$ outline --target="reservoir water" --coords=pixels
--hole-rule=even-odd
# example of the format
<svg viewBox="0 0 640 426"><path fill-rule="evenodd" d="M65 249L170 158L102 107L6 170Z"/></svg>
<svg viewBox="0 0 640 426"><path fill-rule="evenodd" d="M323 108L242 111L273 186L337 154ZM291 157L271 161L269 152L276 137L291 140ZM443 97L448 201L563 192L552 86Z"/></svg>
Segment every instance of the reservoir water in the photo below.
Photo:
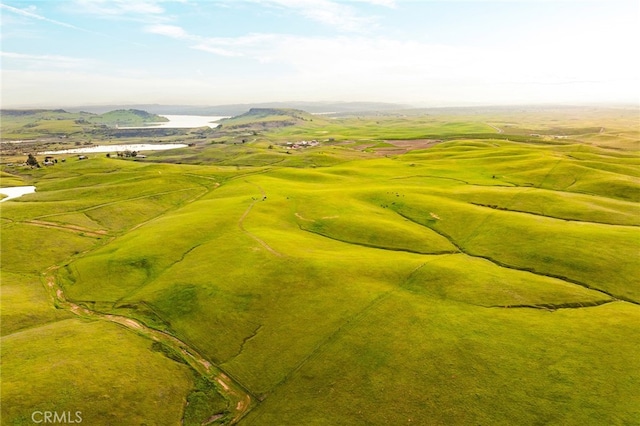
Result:
<svg viewBox="0 0 640 426"><path fill-rule="evenodd" d="M166 150L186 147L189 145L172 143L173 144L131 144L109 145L100 145L80 148L76 148L54 151L46 151L40 152L37 154L44 155L67 154L98 153L109 153L129 150L130 151L145 151Z"/></svg>
<svg viewBox="0 0 640 426"><path fill-rule="evenodd" d="M162 122L148 123L144 126L132 127L118 127L121 129L134 129L157 128L190 128L207 127L214 128L219 126L218 122L226 116L208 116L186 115L162 115L160 116L167 118L169 122Z"/></svg>
<svg viewBox="0 0 640 426"><path fill-rule="evenodd" d="M1 199L0 202L7 201L11 199L17 198L23 195L35 192L36 188L35 186L20 186L16 187L0 187L0 194L6 195L7 197Z"/></svg>

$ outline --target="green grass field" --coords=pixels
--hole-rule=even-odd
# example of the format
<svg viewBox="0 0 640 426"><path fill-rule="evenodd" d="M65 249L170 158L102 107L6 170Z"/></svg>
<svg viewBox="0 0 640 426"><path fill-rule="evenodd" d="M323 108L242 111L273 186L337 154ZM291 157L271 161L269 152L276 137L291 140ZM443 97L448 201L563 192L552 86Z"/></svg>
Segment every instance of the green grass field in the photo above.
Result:
<svg viewBox="0 0 640 426"><path fill-rule="evenodd" d="M640 339L640 227L640 154L630 112L588 112L578 121L568 112L550 110L527 113L456 114L326 118L306 115L295 124L263 130L263 122L277 122L283 116L261 116L255 131L245 115L223 143L202 142L192 150L152 153L142 162L97 156L37 170L4 166L2 178L37 185L37 192L2 204L2 424L28 424L33 410L81 411L89 424L244 424L321 425L414 424L636 424L640 418L640 360L636 354ZM285 142L315 139L321 141L317 147L290 149Z"/></svg>

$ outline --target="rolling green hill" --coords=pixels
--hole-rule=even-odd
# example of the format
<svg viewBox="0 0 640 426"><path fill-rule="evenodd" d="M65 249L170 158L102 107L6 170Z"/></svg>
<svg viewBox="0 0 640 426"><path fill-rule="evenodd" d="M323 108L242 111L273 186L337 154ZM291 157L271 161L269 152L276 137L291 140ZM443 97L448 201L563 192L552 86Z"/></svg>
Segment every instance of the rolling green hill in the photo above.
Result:
<svg viewBox="0 0 640 426"><path fill-rule="evenodd" d="M222 120L222 126L226 129L266 129L270 128L292 126L304 121L313 121L313 116L305 111L294 109L272 108L251 108L248 112L226 119Z"/></svg>
<svg viewBox="0 0 640 426"><path fill-rule="evenodd" d="M353 117L328 120L294 111L254 111L224 123L218 140L205 139L191 150L151 153L142 162L97 156L40 169L3 166L3 174L37 186L37 192L2 204L2 420L8 424L28 424L33 410L81 411L90 424L343 424L634 424L640 416L640 360L636 354L640 339L640 209L639 153L629 114L602 112L575 123L558 112L531 115L437 115ZM506 121L516 129L564 129L569 138L543 138L498 126ZM244 144L235 141L248 129L256 129ZM300 140L317 140L317 145L292 148ZM584 136L566 129L586 129Z"/></svg>
<svg viewBox="0 0 640 426"><path fill-rule="evenodd" d="M71 137L75 135L90 134L98 130L103 126L114 127L118 125L123 126L140 126L152 122L165 122L169 119L154 114L150 114L144 111L131 109L127 110L117 110L98 115L85 112L71 113L64 110L15 110L5 109L0 111L0 130L4 141L31 139L58 136Z"/></svg>
<svg viewBox="0 0 640 426"><path fill-rule="evenodd" d="M123 110L125 109L120 109L94 116L89 119L90 123L103 124L110 126L118 125L131 126L139 126L147 123L162 122L168 122L169 120L165 117L160 116L155 114L151 114L145 111L133 109Z"/></svg>

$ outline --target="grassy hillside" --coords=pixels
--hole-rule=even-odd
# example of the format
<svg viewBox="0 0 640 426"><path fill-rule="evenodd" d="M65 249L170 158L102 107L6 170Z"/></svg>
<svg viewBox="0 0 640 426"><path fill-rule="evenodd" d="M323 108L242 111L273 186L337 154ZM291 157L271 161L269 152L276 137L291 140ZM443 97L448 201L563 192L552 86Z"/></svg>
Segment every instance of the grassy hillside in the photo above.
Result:
<svg viewBox="0 0 640 426"><path fill-rule="evenodd" d="M72 113L62 110L0 110L0 130L3 141L22 140L27 140L50 137L72 137L88 133L94 133L103 126L113 127L117 125L124 126L140 126L150 122L163 122L168 120L164 117L138 110L117 110L98 115L86 112Z"/></svg>
<svg viewBox="0 0 640 426"><path fill-rule="evenodd" d="M68 411L80 406L92 424L203 424L515 424L633 424L639 417L640 362L635 354L640 340L640 283L639 156L624 117L597 113L575 122L558 112L528 116L387 116L297 120L295 125L265 129L259 123L290 119L296 112L255 111L235 122L241 126L198 144L193 150L152 153L141 162L95 156L42 169L4 167L5 173L38 186L36 193L2 204L2 324L3 370L3 419L21 425L35 406ZM62 360L56 375L37 369L56 357ZM71 373L82 365L95 371L95 379ZM318 145L294 148L292 142L317 139ZM523 129L548 130L545 137L533 136ZM613 129L605 145L593 139ZM553 139L558 127L572 137ZM162 406L154 418L141 414ZM504 123L522 132L505 133ZM47 389L60 390L48 399Z"/></svg>
<svg viewBox="0 0 640 426"><path fill-rule="evenodd" d="M251 108L248 112L226 119L222 120L222 126L226 129L254 129L258 128L263 129L277 127L292 126L304 121L313 121L313 116L307 112L295 109L267 108Z"/></svg>
<svg viewBox="0 0 640 426"><path fill-rule="evenodd" d="M151 114L145 111L134 109L121 109L104 113L90 118L90 123L103 124L110 126L118 125L123 126L140 126L147 123L160 122L165 122L170 121L166 118L155 114Z"/></svg>

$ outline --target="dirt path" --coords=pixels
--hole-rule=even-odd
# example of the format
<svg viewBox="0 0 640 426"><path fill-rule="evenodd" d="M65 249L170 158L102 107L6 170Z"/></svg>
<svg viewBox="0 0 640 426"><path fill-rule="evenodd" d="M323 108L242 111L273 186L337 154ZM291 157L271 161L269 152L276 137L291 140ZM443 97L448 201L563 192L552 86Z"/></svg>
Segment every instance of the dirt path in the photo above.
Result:
<svg viewBox="0 0 640 426"><path fill-rule="evenodd" d="M263 247L268 251L278 257L284 256L271 247L263 240L254 234L245 229L244 224L245 219L251 211L254 206L259 200L255 200L250 204L241 217L238 222L238 225L241 231L259 243ZM255 186L260 190L262 197L262 201L265 201L267 198L266 194L263 188L257 184L245 181Z"/></svg>
<svg viewBox="0 0 640 426"><path fill-rule="evenodd" d="M497 127L488 123L485 123L485 124L494 129L500 134L501 133L503 133L503 129Z"/></svg>
<svg viewBox="0 0 640 426"><path fill-rule="evenodd" d="M298 219L309 222L314 222L316 221L312 219L308 219L304 217L297 212L295 212L295 215Z"/></svg>
<svg viewBox="0 0 640 426"><path fill-rule="evenodd" d="M81 317L107 321L118 324L142 336L155 341L160 342L176 351L192 369L219 385L219 392L227 398L229 414L224 417L217 418L211 421L221 421L227 424L235 424L250 411L256 400L244 387L206 359L193 348L173 335L149 327L139 321L124 316L97 312L67 300L64 292L55 281L54 273L59 267L53 267L46 271L45 277L47 288L57 307L67 310ZM214 414L213 418L218 414Z"/></svg>
<svg viewBox="0 0 640 426"><path fill-rule="evenodd" d="M390 139L384 141L395 146L402 149L404 153L412 150L417 150L426 149L438 144L443 141L436 139L422 139L396 140Z"/></svg>
<svg viewBox="0 0 640 426"><path fill-rule="evenodd" d="M257 236L248 231L244 227L244 221L247 216L250 212L257 201L253 201L245 211L239 220L238 225L241 231L256 241L263 247L268 251L275 255L275 256L282 257L282 254L278 252L267 244L264 240L261 239Z"/></svg>

